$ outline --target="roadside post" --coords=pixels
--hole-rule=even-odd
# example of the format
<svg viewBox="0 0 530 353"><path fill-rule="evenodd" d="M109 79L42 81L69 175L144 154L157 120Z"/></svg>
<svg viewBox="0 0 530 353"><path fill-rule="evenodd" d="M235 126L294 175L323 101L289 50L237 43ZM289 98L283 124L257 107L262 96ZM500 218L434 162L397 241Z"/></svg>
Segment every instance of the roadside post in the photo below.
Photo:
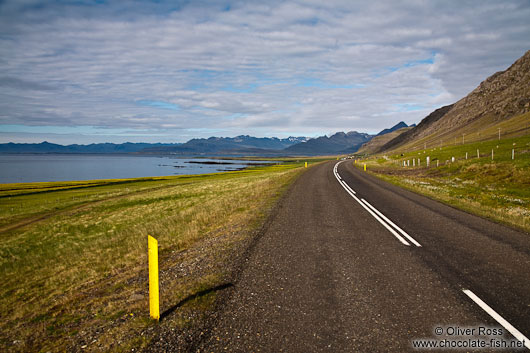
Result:
<svg viewBox="0 0 530 353"><path fill-rule="evenodd" d="M366 171L366 163L364 163L364 171Z"/></svg>
<svg viewBox="0 0 530 353"><path fill-rule="evenodd" d="M158 241L154 238L148 234L148 252L149 274L149 291L150 313L151 318L158 321L160 319L159 304L159 284L158 261Z"/></svg>
<svg viewBox="0 0 530 353"><path fill-rule="evenodd" d="M307 168L307 162L305 162L305 168Z"/></svg>

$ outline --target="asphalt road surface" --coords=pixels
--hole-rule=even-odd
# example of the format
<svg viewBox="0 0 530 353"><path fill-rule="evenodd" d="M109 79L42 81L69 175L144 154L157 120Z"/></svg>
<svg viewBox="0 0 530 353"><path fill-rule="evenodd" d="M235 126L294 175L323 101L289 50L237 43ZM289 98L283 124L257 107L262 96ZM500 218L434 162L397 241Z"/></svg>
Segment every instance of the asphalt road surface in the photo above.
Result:
<svg viewBox="0 0 530 353"><path fill-rule="evenodd" d="M326 163L309 168L292 186L252 253L218 319L199 347L199 351L210 352L230 351L247 352L402 352L415 351L414 345L423 338L445 347L436 351L453 351L497 352L528 351L530 344L526 341L526 347L500 350L492 345L515 345L514 336L521 340L530 337L530 235L466 213L386 183L354 168L352 161ZM480 341L490 345L476 350L470 349Z"/></svg>

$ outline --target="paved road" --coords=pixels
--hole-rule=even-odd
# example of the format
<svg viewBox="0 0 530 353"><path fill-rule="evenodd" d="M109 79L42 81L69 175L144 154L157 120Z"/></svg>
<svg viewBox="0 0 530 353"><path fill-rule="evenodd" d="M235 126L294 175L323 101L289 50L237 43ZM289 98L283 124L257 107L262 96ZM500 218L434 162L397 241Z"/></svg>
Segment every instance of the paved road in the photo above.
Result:
<svg viewBox="0 0 530 353"><path fill-rule="evenodd" d="M480 338L514 339L505 327L513 327L515 333L530 337L530 235L476 217L388 184L355 169L350 160L339 164L335 171L335 161L312 167L297 180L281 203L278 211L254 249L217 322L200 346L199 351L280 352L412 352L412 341L421 338L456 339L445 331L438 337L434 332L436 327L477 328L483 326L502 329L504 336L488 335ZM377 212L385 216L404 232L398 230L383 219L384 226L375 216L382 218ZM492 315L498 314L507 321L503 327ZM490 307L480 306L477 299Z"/></svg>

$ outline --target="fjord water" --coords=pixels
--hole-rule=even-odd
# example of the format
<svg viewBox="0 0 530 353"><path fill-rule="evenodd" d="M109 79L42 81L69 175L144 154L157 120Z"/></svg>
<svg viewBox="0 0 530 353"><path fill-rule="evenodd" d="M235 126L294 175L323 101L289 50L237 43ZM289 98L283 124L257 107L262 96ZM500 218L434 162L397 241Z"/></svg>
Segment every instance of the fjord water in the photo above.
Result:
<svg viewBox="0 0 530 353"><path fill-rule="evenodd" d="M185 159L168 157L116 155L0 155L0 183L11 183L84 180L103 179L116 179L176 175L203 174L224 171L236 170L246 167L251 161L199 159ZM230 164L204 164L204 162L221 162Z"/></svg>

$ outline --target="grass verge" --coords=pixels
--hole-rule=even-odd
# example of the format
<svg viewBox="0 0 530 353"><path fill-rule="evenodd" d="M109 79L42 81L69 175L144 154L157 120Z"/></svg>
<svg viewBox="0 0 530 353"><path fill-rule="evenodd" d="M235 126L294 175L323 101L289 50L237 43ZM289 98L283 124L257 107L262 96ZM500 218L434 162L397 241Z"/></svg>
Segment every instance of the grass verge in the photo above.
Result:
<svg viewBox="0 0 530 353"><path fill-rule="evenodd" d="M365 160L369 172L390 182L475 214L530 232L530 136L526 135L521 137L498 139L430 149L419 150L391 155L378 155ZM427 168L427 157L429 157L430 164Z"/></svg>
<svg viewBox="0 0 530 353"><path fill-rule="evenodd" d="M0 346L2 351L64 351L82 349L88 351L121 351L146 346L158 329L148 318L147 265L147 233L155 236L159 242L161 290L161 311L171 317L165 322L179 329L187 327L207 309L215 297L215 288L222 286L228 271L224 264L230 261L234 251L264 220L275 201L303 169L301 163L293 162L241 171L204 175L118 180L58 183L10 184L0 185L0 228L3 238L0 248L0 272L2 279L0 294Z"/></svg>

